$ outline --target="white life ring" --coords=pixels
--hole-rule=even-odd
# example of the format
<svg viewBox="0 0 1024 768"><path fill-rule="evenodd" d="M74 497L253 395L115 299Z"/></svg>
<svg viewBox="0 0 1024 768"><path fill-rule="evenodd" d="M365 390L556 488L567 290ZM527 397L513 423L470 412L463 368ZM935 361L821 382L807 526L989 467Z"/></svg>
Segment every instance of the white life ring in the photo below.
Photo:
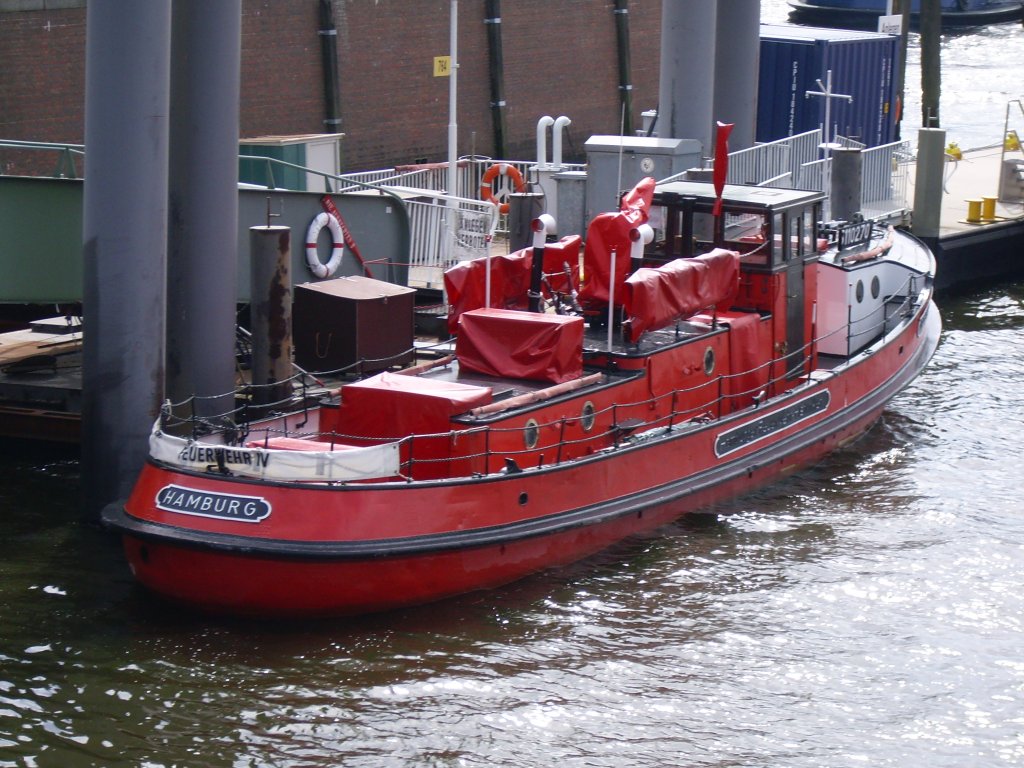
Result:
<svg viewBox="0 0 1024 768"><path fill-rule="evenodd" d="M306 259L308 267L315 277L322 278L333 276L342 262L344 250L344 240L340 224L334 216L326 212L321 212L311 222L307 232L306 241ZM328 226L332 240L332 254L327 264L321 263L318 252L317 243L319 235L324 226Z"/></svg>

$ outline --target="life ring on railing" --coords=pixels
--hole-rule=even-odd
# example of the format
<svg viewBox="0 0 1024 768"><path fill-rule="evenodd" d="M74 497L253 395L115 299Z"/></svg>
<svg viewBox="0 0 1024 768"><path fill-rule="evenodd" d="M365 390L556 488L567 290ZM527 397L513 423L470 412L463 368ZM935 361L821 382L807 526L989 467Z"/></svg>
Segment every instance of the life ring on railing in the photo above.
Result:
<svg viewBox="0 0 1024 768"><path fill-rule="evenodd" d="M484 174L480 183L481 199L499 206L500 213L507 214L510 206L508 201L499 202L492 189L492 184L498 176L505 176L510 180L515 191L521 193L526 191L526 186L519 170L514 166L507 163L498 163L491 166Z"/></svg>
<svg viewBox="0 0 1024 768"><path fill-rule="evenodd" d="M336 272L342 261L344 252L344 242L342 230L339 222L336 217L326 212L321 212L311 222L306 234L306 259L308 267L314 276L318 278L330 277ZM330 260L325 264L320 261L317 244L320 232L326 225L329 229L332 240L332 252Z"/></svg>

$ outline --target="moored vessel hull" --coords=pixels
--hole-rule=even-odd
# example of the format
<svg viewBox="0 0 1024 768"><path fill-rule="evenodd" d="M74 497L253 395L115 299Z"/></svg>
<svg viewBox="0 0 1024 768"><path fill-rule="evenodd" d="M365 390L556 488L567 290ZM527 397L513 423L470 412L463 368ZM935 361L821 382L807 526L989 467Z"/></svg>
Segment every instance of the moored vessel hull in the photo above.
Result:
<svg viewBox="0 0 1024 768"><path fill-rule="evenodd" d="M579 235L546 246L542 232L529 250L458 265L445 274L455 354L399 372L386 371L320 393L287 411L251 421L246 411L216 422L177 418L168 405L150 436L150 459L123 508L107 508L104 522L121 533L131 569L142 584L161 595L205 610L266 618L357 614L414 605L511 582L536 571L565 564L810 465L868 430L890 400L922 371L938 344L941 322L932 300L935 260L922 242L867 221L820 228L822 195L814 191L725 186L724 191L702 181L643 182L623 197L620 210L595 217L581 255ZM539 311L543 285L551 298L551 311ZM574 263L588 277L576 293ZM530 311L509 309L529 299Z"/></svg>
<svg viewBox="0 0 1024 768"><path fill-rule="evenodd" d="M535 468L508 475L360 489L357 485L302 488L176 471L152 462L144 472L125 510L109 508L107 522L122 531L126 556L138 581L164 597L213 612L262 617L346 615L393 609L505 584L537 571L576 561L630 536L647 532L714 502L739 495L813 463L859 436L877 420L886 403L921 371L937 345L940 327L938 311L929 303L919 309L917 319L842 375L819 374L763 409L704 425L682 426L583 461ZM258 538L244 531L250 524L159 509L154 502L168 486L240 499L261 498L273 511Z"/></svg>
<svg viewBox="0 0 1024 768"><path fill-rule="evenodd" d="M792 20L798 23L831 26L875 29L879 18L885 14L887 4L881 0L790 0ZM1020 21L1024 15L1024 4L1013 0L964 0L960 2L942 2L941 23L944 28L974 27ZM916 28L920 21L919 3L914 2L911 11L911 25Z"/></svg>

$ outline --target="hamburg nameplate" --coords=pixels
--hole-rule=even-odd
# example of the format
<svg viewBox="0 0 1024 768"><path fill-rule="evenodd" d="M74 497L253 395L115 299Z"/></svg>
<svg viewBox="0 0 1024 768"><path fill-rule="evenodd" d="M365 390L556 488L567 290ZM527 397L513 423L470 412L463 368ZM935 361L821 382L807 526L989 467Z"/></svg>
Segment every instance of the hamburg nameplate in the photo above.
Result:
<svg viewBox="0 0 1024 768"><path fill-rule="evenodd" d="M209 492L171 484L162 488L157 494L155 500L156 506L162 510L184 514L241 522L258 523L270 515L272 507L267 500L261 497Z"/></svg>
<svg viewBox="0 0 1024 768"><path fill-rule="evenodd" d="M824 390L783 408L722 433L716 438L715 447L716 456L720 458L769 436L776 434L792 426L827 410L830 400L829 390Z"/></svg>

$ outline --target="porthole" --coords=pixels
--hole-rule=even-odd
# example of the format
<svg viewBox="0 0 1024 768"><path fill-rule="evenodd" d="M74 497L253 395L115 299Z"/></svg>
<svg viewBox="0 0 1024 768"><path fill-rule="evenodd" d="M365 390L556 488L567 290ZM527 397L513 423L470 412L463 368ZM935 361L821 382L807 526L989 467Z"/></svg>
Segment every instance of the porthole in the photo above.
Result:
<svg viewBox="0 0 1024 768"><path fill-rule="evenodd" d="M536 420L530 419L526 424L524 430L524 441L526 449L529 450L535 448L539 440L539 426Z"/></svg>
<svg viewBox="0 0 1024 768"><path fill-rule="evenodd" d="M713 347L707 347L704 353L703 364L703 368L706 375L710 375L714 372L715 366L715 353Z"/></svg>
<svg viewBox="0 0 1024 768"><path fill-rule="evenodd" d="M860 304L863 300L865 291L863 282L862 280L858 280L856 285L855 292L856 301Z"/></svg>
<svg viewBox="0 0 1024 768"><path fill-rule="evenodd" d="M582 408L580 420L582 428L586 433L592 430L595 424L596 418L596 411L595 407L591 401L586 401Z"/></svg>
<svg viewBox="0 0 1024 768"><path fill-rule="evenodd" d="M880 294L880 281L878 276L873 276L871 283L871 295L873 299L878 299Z"/></svg>

